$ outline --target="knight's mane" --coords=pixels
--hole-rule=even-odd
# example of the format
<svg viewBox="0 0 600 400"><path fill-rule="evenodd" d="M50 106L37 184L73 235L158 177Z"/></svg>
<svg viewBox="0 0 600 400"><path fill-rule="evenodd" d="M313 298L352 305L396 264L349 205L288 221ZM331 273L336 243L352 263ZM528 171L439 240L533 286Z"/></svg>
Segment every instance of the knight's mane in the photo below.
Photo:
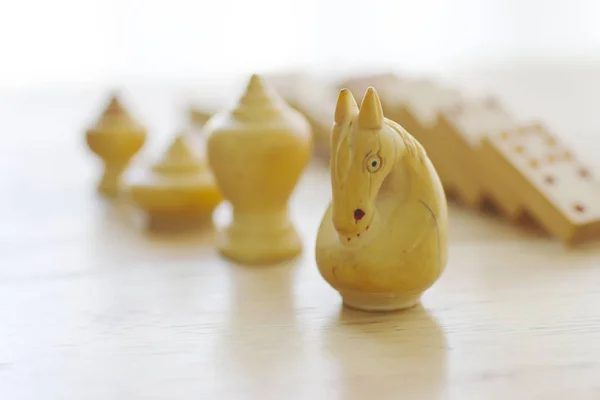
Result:
<svg viewBox="0 0 600 400"><path fill-rule="evenodd" d="M386 126L387 126L398 134L402 140L408 154L410 156L418 159L422 162L424 162L426 157L426 152L422 145L400 125L393 121L386 118L385 121Z"/></svg>

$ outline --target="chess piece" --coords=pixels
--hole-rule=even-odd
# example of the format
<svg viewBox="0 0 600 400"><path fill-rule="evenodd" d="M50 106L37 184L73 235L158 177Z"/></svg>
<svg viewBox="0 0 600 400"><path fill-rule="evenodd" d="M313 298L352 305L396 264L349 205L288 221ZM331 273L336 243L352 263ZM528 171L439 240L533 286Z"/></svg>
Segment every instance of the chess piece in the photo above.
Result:
<svg viewBox="0 0 600 400"><path fill-rule="evenodd" d="M341 294L344 304L350 307L371 311L397 310L411 307L419 303L422 293L437 280L445 268L447 257L447 207L445 195L438 175L420 143L396 123L384 117L379 97L371 86L364 96L360 109L349 90L342 90L339 95L334 120L330 166L332 199L319 228L316 244L316 261L321 274L327 282Z"/></svg>
<svg viewBox="0 0 600 400"><path fill-rule="evenodd" d="M89 148L104 161L104 173L98 185L98 191L107 196L113 197L118 195L122 176L132 158L141 148L145 144L146 134L145 128L135 121L123 106L117 97L113 94L107 107L95 125L86 130L86 140Z"/></svg>
<svg viewBox="0 0 600 400"><path fill-rule="evenodd" d="M133 201L148 214L148 225L151 230L177 230L201 226L211 221L212 212L223 199L217 188L212 175L204 161L194 152L193 148L183 135L178 135L163 155L161 159L143 174L132 178L130 185L130 191Z"/></svg>
<svg viewBox="0 0 600 400"><path fill-rule="evenodd" d="M302 243L288 215L288 201L299 179L309 160L311 149L311 135L309 123L300 113L293 109L258 75L253 75L250 79L244 94L233 109L219 112L206 123L203 131L207 136L207 152L209 163L224 197L232 204L233 216L231 223L217 235L217 246L223 255L241 263L256 264L283 261L294 257L302 251Z"/></svg>

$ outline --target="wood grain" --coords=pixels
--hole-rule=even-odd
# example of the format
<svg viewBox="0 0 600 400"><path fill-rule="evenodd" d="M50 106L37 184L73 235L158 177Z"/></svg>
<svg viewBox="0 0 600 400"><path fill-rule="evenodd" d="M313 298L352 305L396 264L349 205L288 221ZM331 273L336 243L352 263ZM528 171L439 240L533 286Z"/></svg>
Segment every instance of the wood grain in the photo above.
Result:
<svg viewBox="0 0 600 400"><path fill-rule="evenodd" d="M73 91L29 93L2 97L0 169L0 399L46 399L344 399L600 399L600 246L596 243L568 250L555 240L513 226L487 215L479 215L451 206L449 267L432 289L425 294L422 306L399 314L368 314L341 308L338 294L321 279L314 262L314 244L317 227L330 195L327 170L316 163L306 172L292 202L293 218L304 240L305 250L298 260L277 266L248 268L225 261L214 250L212 230L167 236L144 233L140 216L126 201L110 203L97 198L93 188L100 166L85 149L82 130L102 102L101 91ZM178 120L178 94L154 89L131 94L137 115L152 127L147 151L138 162L167 143ZM226 205L219 208L214 220L221 225L231 212Z"/></svg>

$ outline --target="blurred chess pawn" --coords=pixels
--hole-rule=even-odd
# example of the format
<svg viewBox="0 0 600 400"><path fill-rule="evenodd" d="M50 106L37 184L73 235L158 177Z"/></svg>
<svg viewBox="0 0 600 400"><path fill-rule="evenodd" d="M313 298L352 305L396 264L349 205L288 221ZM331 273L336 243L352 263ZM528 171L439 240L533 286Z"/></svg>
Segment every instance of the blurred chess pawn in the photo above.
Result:
<svg viewBox="0 0 600 400"><path fill-rule="evenodd" d="M149 170L142 174L132 176L129 187L131 196L135 204L148 214L148 227L152 230L177 230L197 227L212 223L212 212L223 199L217 188L212 175L206 164L195 151L188 138L181 134L176 137L162 156Z"/></svg>
<svg viewBox="0 0 600 400"><path fill-rule="evenodd" d="M114 197L118 195L122 176L132 158L144 145L146 138L146 131L144 127L134 120L121 103L115 94L110 100L108 105L94 126L90 127L86 132L86 140L89 148L104 161L104 172L98 186L98 191L107 196Z"/></svg>
<svg viewBox="0 0 600 400"><path fill-rule="evenodd" d="M223 195L232 204L233 214L232 222L217 235L217 245L222 254L236 261L248 264L262 264L292 259L302 251L302 243L288 215L288 201L310 157L311 147L311 133L309 123L300 113L292 109L259 75L253 75L250 79L245 92L233 110L226 110L215 115L204 125L204 131L207 136L207 155L212 170Z"/></svg>

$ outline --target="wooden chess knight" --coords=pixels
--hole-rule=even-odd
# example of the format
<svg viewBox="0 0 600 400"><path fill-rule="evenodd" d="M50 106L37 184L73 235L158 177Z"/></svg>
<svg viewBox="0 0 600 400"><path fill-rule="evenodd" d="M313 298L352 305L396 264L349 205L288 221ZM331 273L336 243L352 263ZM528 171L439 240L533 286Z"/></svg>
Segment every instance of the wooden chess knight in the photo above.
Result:
<svg viewBox="0 0 600 400"><path fill-rule="evenodd" d="M370 311L398 310L411 307L419 303L422 293L437 280L445 268L447 257L447 204L442 185L434 168L421 145L398 124L384 117L380 100L375 90L371 86L364 96L360 109L349 90L344 89L339 93L331 139L330 171L331 175L332 201L321 222L316 243L316 260L321 274L330 285L341 293L344 305Z"/></svg>

